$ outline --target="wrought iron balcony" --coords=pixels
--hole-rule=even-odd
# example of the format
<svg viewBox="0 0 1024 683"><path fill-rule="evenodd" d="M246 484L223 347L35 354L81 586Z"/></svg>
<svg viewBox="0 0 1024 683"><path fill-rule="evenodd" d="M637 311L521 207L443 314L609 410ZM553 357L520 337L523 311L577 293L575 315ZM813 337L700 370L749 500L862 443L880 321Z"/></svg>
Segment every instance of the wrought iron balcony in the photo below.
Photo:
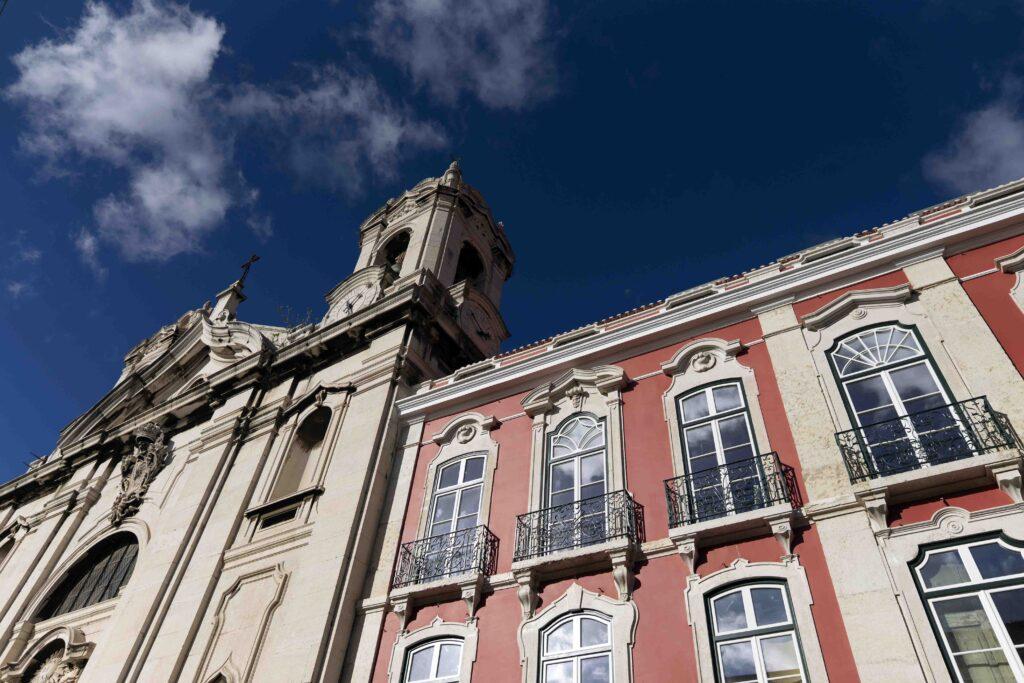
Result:
<svg viewBox="0 0 1024 683"><path fill-rule="evenodd" d="M665 481L665 486L670 528L696 523L784 503L796 506L796 488L792 469L782 465L777 454L773 452L721 466L703 470Z"/></svg>
<svg viewBox="0 0 1024 683"><path fill-rule="evenodd" d="M498 539L486 526L482 525L445 534L434 536L403 544L400 549L394 587L399 588L411 585L425 583L452 576L473 572L490 575L495 569Z"/></svg>
<svg viewBox="0 0 1024 683"><path fill-rule="evenodd" d="M968 458L984 453L1010 448L1019 448L1019 440L1006 415L993 410L985 397L978 397L911 414L907 416L837 433L836 437L852 482L857 482Z"/></svg>
<svg viewBox="0 0 1024 683"><path fill-rule="evenodd" d="M516 541L514 562L539 557L562 550L594 545L618 538L627 538L637 543L642 534L642 506L638 505L627 491L622 490L517 516Z"/></svg>

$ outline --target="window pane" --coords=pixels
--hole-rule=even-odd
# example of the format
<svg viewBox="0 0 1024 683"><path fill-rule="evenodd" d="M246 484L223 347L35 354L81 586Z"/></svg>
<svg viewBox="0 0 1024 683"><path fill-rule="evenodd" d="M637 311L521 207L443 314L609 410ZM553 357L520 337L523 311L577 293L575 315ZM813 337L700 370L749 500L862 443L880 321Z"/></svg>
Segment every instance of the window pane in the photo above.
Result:
<svg viewBox="0 0 1024 683"><path fill-rule="evenodd" d="M461 463L457 462L444 467L441 471L438 481L438 488L445 488L459 484L459 471Z"/></svg>
<svg viewBox="0 0 1024 683"><path fill-rule="evenodd" d="M1016 679L1001 650L992 650L988 651L959 655L954 658L957 666L966 683L1016 683Z"/></svg>
<svg viewBox="0 0 1024 683"><path fill-rule="evenodd" d="M599 655L601 656L587 658L582 660L580 668L581 676L580 683L608 683L610 679L610 674L609 659L607 655Z"/></svg>
<svg viewBox="0 0 1024 683"><path fill-rule="evenodd" d="M716 412L723 412L741 407L742 403L738 386L734 385L726 385L728 386L717 387L712 390Z"/></svg>
<svg viewBox="0 0 1024 683"><path fill-rule="evenodd" d="M734 417L723 419L718 422L722 445L724 449L730 449L742 445L750 443L750 437L745 416L741 414Z"/></svg>
<svg viewBox="0 0 1024 683"><path fill-rule="evenodd" d="M462 646L454 643L443 643L441 646L437 672L437 677L457 675L460 670Z"/></svg>
<svg viewBox="0 0 1024 683"><path fill-rule="evenodd" d="M789 621L786 612L783 591L778 588L755 588L750 591L756 625L760 627L775 624L785 623Z"/></svg>
<svg viewBox="0 0 1024 683"><path fill-rule="evenodd" d="M683 420L687 422L705 417L707 417L710 413L706 395L702 390L701 392L684 399L682 402Z"/></svg>
<svg viewBox="0 0 1024 683"><path fill-rule="evenodd" d="M794 641L791 633L761 640L761 650L766 674L770 680L775 680L782 678L788 680L794 676L799 681L799 665Z"/></svg>
<svg viewBox="0 0 1024 683"><path fill-rule="evenodd" d="M470 482L482 478L485 458L479 457L477 458L471 458L466 460L463 477L463 482Z"/></svg>
<svg viewBox="0 0 1024 683"><path fill-rule="evenodd" d="M435 647L431 646L414 653L411 658L407 680L411 682L428 680L431 676L431 668L433 655Z"/></svg>
<svg viewBox="0 0 1024 683"><path fill-rule="evenodd" d="M925 587L929 589L962 583L969 581L969 577L957 550L951 550L931 554L919 571Z"/></svg>
<svg viewBox="0 0 1024 683"><path fill-rule="evenodd" d="M544 679L545 683L572 683L573 679L573 662L558 662L560 663L549 664L545 666L545 675Z"/></svg>
<svg viewBox="0 0 1024 683"><path fill-rule="evenodd" d="M892 371L890 376L901 399L905 402L924 396L939 394L939 388L925 363L920 363L911 366ZM940 396L937 405L945 404ZM930 405L922 405L918 410L930 407Z"/></svg>
<svg viewBox="0 0 1024 683"><path fill-rule="evenodd" d="M435 498L435 508L432 522L436 523L453 519L454 507L456 497L456 493L450 493Z"/></svg>
<svg viewBox="0 0 1024 683"><path fill-rule="evenodd" d="M999 643L977 596L967 596L961 598L957 598L935 602L935 609L941 629L945 634L954 653L975 650L998 648Z"/></svg>
<svg viewBox="0 0 1024 683"><path fill-rule="evenodd" d="M999 614L1014 645L1019 646L1024 645L1024 589L1018 588L1010 590L995 592L991 594L992 599Z"/></svg>
<svg viewBox="0 0 1024 683"><path fill-rule="evenodd" d="M717 633L723 633L746 629L748 627L743 604L742 593L738 591L717 599L713 603L716 621Z"/></svg>
<svg viewBox="0 0 1024 683"><path fill-rule="evenodd" d="M892 401L886 389L882 379L877 375L860 380L850 382L846 385L850 399L855 411L861 412L892 405Z"/></svg>
<svg viewBox="0 0 1024 683"><path fill-rule="evenodd" d="M574 636L575 622L571 620L564 623L554 630L549 633L546 640L546 651L549 653L562 652L573 649L574 645Z"/></svg>
<svg viewBox="0 0 1024 683"><path fill-rule="evenodd" d="M751 641L740 642L722 645L719 649L722 670L725 683L744 683L750 681L757 681L757 676Z"/></svg>
<svg viewBox="0 0 1024 683"><path fill-rule="evenodd" d="M691 459L697 457L715 452L715 447L713 434L711 425L702 425L702 426L690 429L686 431L685 437L687 453Z"/></svg>
<svg viewBox="0 0 1024 683"><path fill-rule="evenodd" d="M566 490L570 490L574 488L575 474L575 465L573 461L557 464L551 468L552 478L550 491L555 492Z"/></svg>
<svg viewBox="0 0 1024 683"><path fill-rule="evenodd" d="M608 643L608 629L606 624L595 619L583 618L581 621L581 647L589 647Z"/></svg>
<svg viewBox="0 0 1024 683"><path fill-rule="evenodd" d="M988 579L1004 576L1024 573L1024 557L1020 551L1007 549L997 542L987 544L972 546L969 550L983 578Z"/></svg>
<svg viewBox="0 0 1024 683"><path fill-rule="evenodd" d="M459 506L459 516L462 517L468 515L475 515L479 509L481 490L481 486L475 486L462 491Z"/></svg>
<svg viewBox="0 0 1024 683"><path fill-rule="evenodd" d="M581 480L581 485L585 485L604 480L604 459L603 454L597 454L582 458L580 462Z"/></svg>

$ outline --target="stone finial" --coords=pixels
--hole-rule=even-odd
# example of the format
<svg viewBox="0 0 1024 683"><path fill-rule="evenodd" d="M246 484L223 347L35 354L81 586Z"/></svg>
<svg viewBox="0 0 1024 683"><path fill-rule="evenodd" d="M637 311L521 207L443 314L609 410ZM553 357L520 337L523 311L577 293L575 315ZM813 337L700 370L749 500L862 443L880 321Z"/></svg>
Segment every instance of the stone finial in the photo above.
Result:
<svg viewBox="0 0 1024 683"><path fill-rule="evenodd" d="M449 187L456 188L460 187L462 182L462 174L458 159L454 157L442 178L442 184Z"/></svg>

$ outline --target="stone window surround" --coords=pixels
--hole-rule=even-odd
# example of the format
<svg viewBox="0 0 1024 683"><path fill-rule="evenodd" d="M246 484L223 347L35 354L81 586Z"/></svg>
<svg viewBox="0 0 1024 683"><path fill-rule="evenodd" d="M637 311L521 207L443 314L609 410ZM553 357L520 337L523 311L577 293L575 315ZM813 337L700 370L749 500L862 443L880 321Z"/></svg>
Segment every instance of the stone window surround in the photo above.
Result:
<svg viewBox="0 0 1024 683"><path fill-rule="evenodd" d="M999 532L1017 542L1024 541L1024 504L1014 504L973 512L956 507L945 507L937 511L926 521L875 531L879 544L890 568L890 578L927 682L949 683L953 681L946 668L944 655L934 633L925 603L920 594L911 565L918 557L924 547L947 541L967 540L975 536Z"/></svg>
<svg viewBox="0 0 1024 683"><path fill-rule="evenodd" d="M521 622L518 631L518 639L523 683L533 683L540 680L540 651L542 633L547 627L568 614L585 611L595 612L607 619L610 624L610 634L612 658L612 680L618 683L629 683L634 680L632 668L632 650L635 640L638 612L636 605L632 600L622 601L588 591L574 581L563 594L534 616Z"/></svg>
<svg viewBox="0 0 1024 683"><path fill-rule="evenodd" d="M474 412L460 415L449 421L443 429L432 437L432 441L440 446L438 452L431 461L428 466L424 483L424 494L420 509L419 521L417 527L417 539L425 537L429 522L430 509L435 488L437 474L443 466L471 455L484 455L485 459L478 525L489 525L490 504L495 471L497 467L499 447L491 435L491 431L499 426L498 420L492 416L487 416Z"/></svg>
<svg viewBox="0 0 1024 683"><path fill-rule="evenodd" d="M475 618L465 623L442 621L438 616L429 624L413 631L402 631L397 636L387 670L387 679L389 683L402 683L406 657L411 650L430 641L447 638L462 640L462 657L459 677L460 683L470 683L472 676L472 668L477 655L478 632Z"/></svg>
<svg viewBox="0 0 1024 683"><path fill-rule="evenodd" d="M1003 272L1009 274L1015 274L1015 280L1010 292L1010 296L1022 311L1024 311L1024 271L1024 247L1022 247L1011 253L995 259L995 265Z"/></svg>
<svg viewBox="0 0 1024 683"><path fill-rule="evenodd" d="M708 598L732 586L768 580L785 582L791 603L793 620L809 681L827 683L828 677L811 609L813 602L805 571L796 556L787 556L780 562L750 562L741 558L736 560L729 566L704 577L694 574L688 577L685 598L687 620L692 630L697 658L697 680L701 683L716 683L712 646L711 627L706 606Z"/></svg>
<svg viewBox="0 0 1024 683"><path fill-rule="evenodd" d="M313 501L323 490L322 482L329 465L330 458L339 437L352 389L349 384L324 384L317 382L299 398L293 401L279 418L283 423L271 451L268 468L258 494L246 512L249 523L246 533L241 536L249 543L264 532L279 531L285 527L308 523L313 512ZM302 422L319 408L327 408L331 413L310 485L290 494L273 500L269 498ZM298 510L291 520L265 529L261 528L262 519L293 506Z"/></svg>
<svg viewBox="0 0 1024 683"><path fill-rule="evenodd" d="M50 629L43 636L36 640L31 649L24 651L17 661L8 663L0 668L0 683L17 682L23 681L23 676L34 663L37 656L56 643L63 643L63 653L60 662L79 672L85 665L94 648L94 644L86 641L85 637L81 629L76 627L61 626Z"/></svg>
<svg viewBox="0 0 1024 683"><path fill-rule="evenodd" d="M588 413L605 421L606 447L606 491L611 492L626 489L626 470L625 466L621 390L629 383L625 372L617 366L601 365L588 369L573 368L565 372L552 382L538 387L523 399L522 404L527 415L533 419L529 496L527 512L543 509L545 505L546 470L549 436L565 419L577 413Z"/></svg>
<svg viewBox="0 0 1024 683"><path fill-rule="evenodd" d="M699 388L732 380L741 382L755 442L755 456L772 450L759 402L759 392L754 370L738 361L737 356L747 348L738 340L728 341L709 337L694 341L682 347L667 361L661 364L662 372L673 380L663 396L664 417L669 427L673 469L676 477L687 474L677 401L682 396Z"/></svg>
<svg viewBox="0 0 1024 683"><path fill-rule="evenodd" d="M950 356L943 342L943 335L914 296L914 290L908 283L884 288L856 290L845 293L832 302L803 317L802 321L804 337L824 391L824 396L837 432L855 428L848 414L842 391L834 376L828 354L838 340L858 331L878 326L895 324L914 329L949 392L951 401L965 400L972 397L954 358Z"/></svg>

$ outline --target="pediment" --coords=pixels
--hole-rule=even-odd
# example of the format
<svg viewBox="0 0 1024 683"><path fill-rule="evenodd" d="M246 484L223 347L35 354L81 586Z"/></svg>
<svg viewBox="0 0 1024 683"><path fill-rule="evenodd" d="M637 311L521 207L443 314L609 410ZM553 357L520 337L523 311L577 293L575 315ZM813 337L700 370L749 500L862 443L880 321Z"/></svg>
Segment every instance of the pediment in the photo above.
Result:
<svg viewBox="0 0 1024 683"><path fill-rule="evenodd" d="M551 410L561 399L565 398L574 387L590 387L605 395L612 391L622 389L629 382L622 368L610 365L602 365L587 369L573 368L565 372L552 382L538 387L523 399L522 404L528 415L534 415Z"/></svg>
<svg viewBox="0 0 1024 683"><path fill-rule="evenodd" d="M806 329L813 331L820 330L834 323L859 308L871 308L900 305L910 300L913 295L913 290L910 285L904 284L883 288L848 291L833 301L806 315L801 319Z"/></svg>

